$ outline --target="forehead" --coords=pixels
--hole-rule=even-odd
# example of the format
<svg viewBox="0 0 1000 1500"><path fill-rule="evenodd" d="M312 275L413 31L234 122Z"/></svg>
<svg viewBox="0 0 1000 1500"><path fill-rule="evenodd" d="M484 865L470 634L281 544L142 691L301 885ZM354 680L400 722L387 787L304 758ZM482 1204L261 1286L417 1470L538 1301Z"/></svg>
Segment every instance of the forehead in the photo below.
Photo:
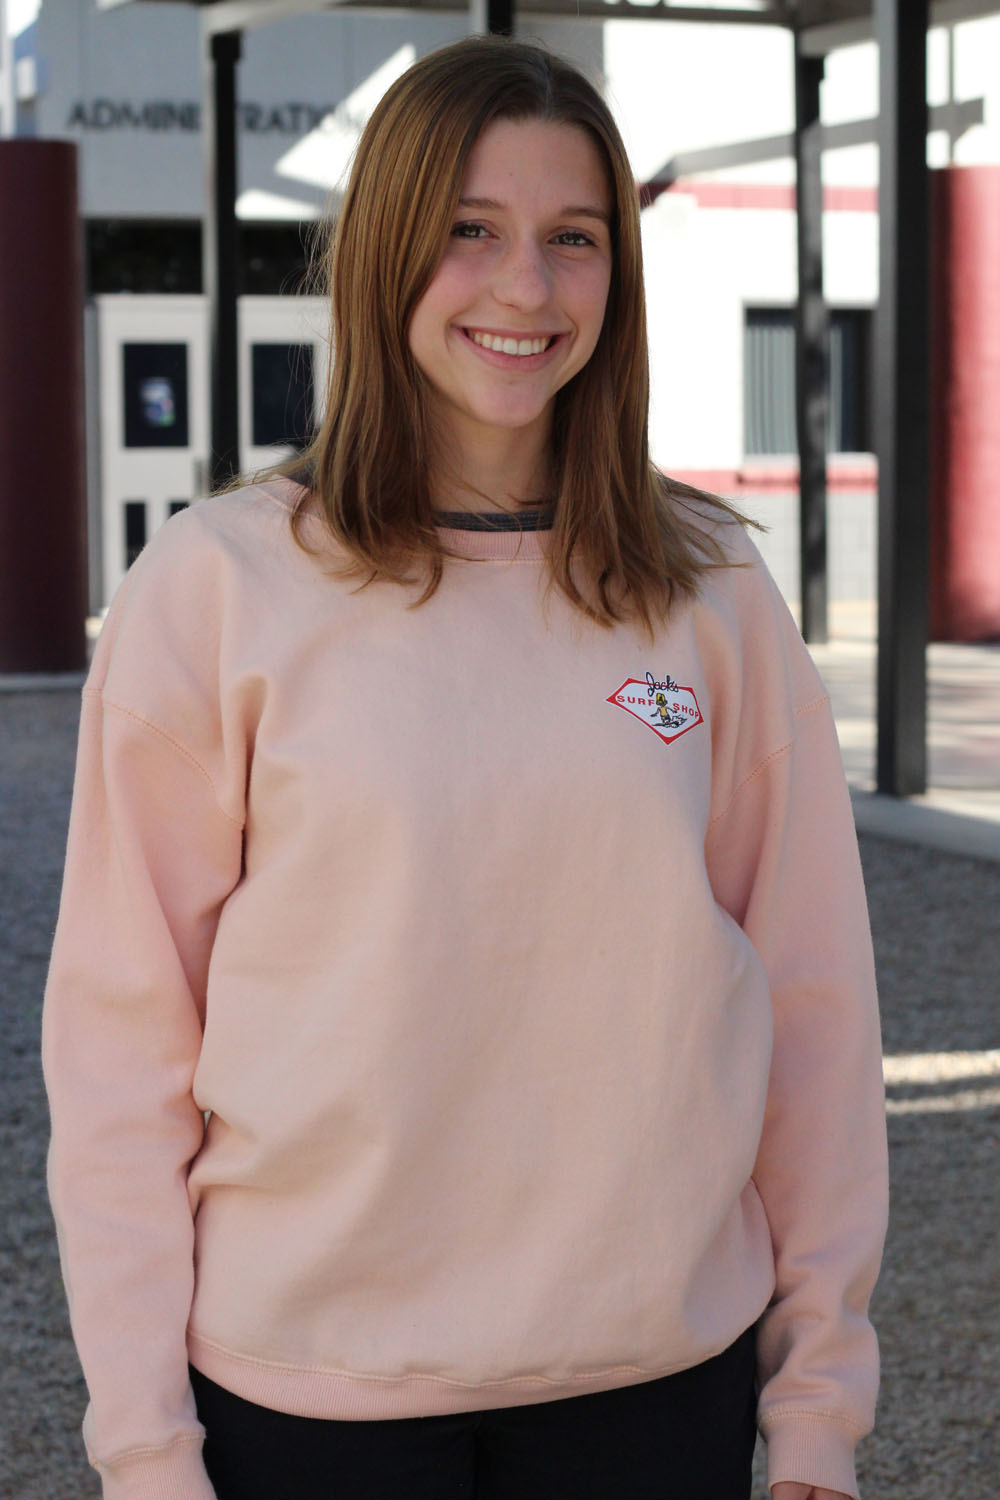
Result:
<svg viewBox="0 0 1000 1500"><path fill-rule="evenodd" d="M587 131L579 126L536 120L497 120L489 124L481 133L470 153L462 186L462 197L488 197L503 203L524 197L534 200L558 199L562 203L599 202L606 210L611 207L612 193L605 158Z"/></svg>

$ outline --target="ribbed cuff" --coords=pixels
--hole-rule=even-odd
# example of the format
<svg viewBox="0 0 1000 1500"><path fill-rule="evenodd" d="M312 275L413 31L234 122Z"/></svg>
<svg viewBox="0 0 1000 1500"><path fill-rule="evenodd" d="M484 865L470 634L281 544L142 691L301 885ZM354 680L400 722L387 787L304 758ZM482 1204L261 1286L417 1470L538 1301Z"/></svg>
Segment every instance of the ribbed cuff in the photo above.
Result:
<svg viewBox="0 0 1000 1500"><path fill-rule="evenodd" d="M110 1466L98 1465L103 1484L103 1500L217 1500L202 1460L202 1440L200 1436L172 1443L168 1446L127 1455Z"/></svg>
<svg viewBox="0 0 1000 1500"><path fill-rule="evenodd" d="M834 1418L804 1414L789 1413L764 1417L762 1424L767 1443L768 1487L780 1481L797 1482L841 1492L858 1500L859 1494L853 1458L858 1435L847 1425Z"/></svg>

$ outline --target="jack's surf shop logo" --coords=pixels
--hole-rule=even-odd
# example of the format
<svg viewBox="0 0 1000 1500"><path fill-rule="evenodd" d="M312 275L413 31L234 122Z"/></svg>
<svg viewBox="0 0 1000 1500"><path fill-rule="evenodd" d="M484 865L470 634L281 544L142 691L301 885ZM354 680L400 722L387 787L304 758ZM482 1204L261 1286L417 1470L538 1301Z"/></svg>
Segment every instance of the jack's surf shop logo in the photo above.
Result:
<svg viewBox="0 0 1000 1500"><path fill-rule="evenodd" d="M693 689L677 684L668 674L661 680L657 680L648 670L643 680L628 678L606 701L625 710L645 724L665 742L670 743L692 728L704 721Z"/></svg>

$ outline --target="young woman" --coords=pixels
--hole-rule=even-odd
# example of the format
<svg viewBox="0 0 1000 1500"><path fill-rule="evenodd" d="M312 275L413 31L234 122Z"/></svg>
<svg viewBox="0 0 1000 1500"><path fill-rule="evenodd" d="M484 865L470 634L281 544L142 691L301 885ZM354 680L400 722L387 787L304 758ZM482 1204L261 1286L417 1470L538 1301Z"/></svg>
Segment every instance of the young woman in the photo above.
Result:
<svg viewBox="0 0 1000 1500"><path fill-rule="evenodd" d="M575 70L535 46L477 38L425 58L389 90L364 133L336 229L330 266L336 355L322 429L304 465L193 508L158 533L114 600L86 688L65 885L46 1001L44 1055L53 1120L50 1179L73 1323L91 1398L83 1430L108 1500L746 1500L756 1418L766 1439L773 1500L856 1496L852 1449L872 1422L878 1355L866 1312L884 1233L886 1160L873 966L851 815L826 695L780 597L731 511L659 476L646 457L647 379L637 200L620 138L600 98Z"/></svg>

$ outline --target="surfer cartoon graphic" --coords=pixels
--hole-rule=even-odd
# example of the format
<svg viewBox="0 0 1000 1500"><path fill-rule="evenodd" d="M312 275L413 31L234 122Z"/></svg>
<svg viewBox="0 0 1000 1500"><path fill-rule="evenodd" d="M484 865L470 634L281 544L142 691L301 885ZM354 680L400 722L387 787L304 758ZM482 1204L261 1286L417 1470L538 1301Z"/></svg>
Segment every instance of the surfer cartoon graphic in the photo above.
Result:
<svg viewBox="0 0 1000 1500"><path fill-rule="evenodd" d="M654 701L655 707L652 715L654 719L658 716L661 725L666 728L676 729L685 725L687 721L683 716L670 713L665 695L662 691L656 691Z"/></svg>

